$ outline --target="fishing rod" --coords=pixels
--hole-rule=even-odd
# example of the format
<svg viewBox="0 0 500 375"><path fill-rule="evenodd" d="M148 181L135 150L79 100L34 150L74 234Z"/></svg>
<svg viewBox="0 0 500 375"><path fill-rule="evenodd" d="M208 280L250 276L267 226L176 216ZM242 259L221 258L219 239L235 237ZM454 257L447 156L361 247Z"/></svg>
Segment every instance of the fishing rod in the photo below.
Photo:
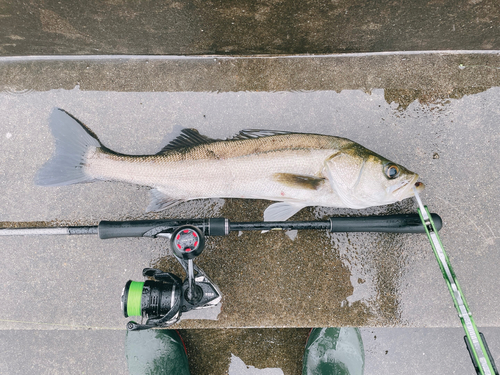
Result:
<svg viewBox="0 0 500 375"><path fill-rule="evenodd" d="M418 209L421 221L425 228L425 230L447 285L465 332L464 340L476 372L479 375L499 375L498 371L484 336L478 329L475 323L464 295L459 285L448 257L445 251L438 233L439 228L435 224L433 216L429 212L427 206L424 206L419 196L418 191L414 188L415 197L419 208Z"/></svg>
<svg viewBox="0 0 500 375"><path fill-rule="evenodd" d="M97 226L36 227L28 228L0 228L0 236L61 235L98 235L102 239L125 237L164 237L180 226L187 225L195 226L202 229L205 235L214 236L223 236L235 231L303 230L328 230L332 232L375 232L398 233L426 233L418 214L397 214L395 215L355 217L331 217L325 221L271 221L249 222L230 222L227 218L181 219L141 220L133 221L100 221ZM438 231L442 226L442 221L438 214L433 213L432 217Z"/></svg>
<svg viewBox="0 0 500 375"><path fill-rule="evenodd" d="M141 317L145 323L127 322L127 330L139 330L160 327L167 327L178 322L184 312L216 306L223 298L220 290L201 269L194 264L194 259L200 255L204 249L206 236L223 236L235 231L315 230L328 230L332 232L374 232L397 233L425 233L426 229L418 214L399 214L395 215L356 217L331 217L327 220L315 221L232 222L225 218L180 219L122 221L100 221L97 226L44 227L30 228L8 228L0 229L0 236L23 235L97 235L102 239L129 237L166 238L170 240L170 247L176 259L182 266L187 276L183 281L178 275L152 268L143 268L143 276L147 279L142 282L129 280L124 287L121 298L121 308L125 317ZM441 229L442 221L438 214L430 214L437 230Z"/></svg>

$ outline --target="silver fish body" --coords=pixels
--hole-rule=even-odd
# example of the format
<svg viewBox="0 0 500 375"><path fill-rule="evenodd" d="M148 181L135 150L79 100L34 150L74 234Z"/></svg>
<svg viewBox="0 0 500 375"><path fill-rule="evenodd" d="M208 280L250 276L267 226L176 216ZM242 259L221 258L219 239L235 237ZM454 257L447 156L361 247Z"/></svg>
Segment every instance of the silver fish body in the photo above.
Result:
<svg viewBox="0 0 500 375"><path fill-rule="evenodd" d="M56 154L38 173L37 184L47 186L56 186L101 180L125 182L152 187L152 201L148 209L158 211L184 201L203 198L233 198L264 199L281 202L270 206L264 213L264 220L285 220L305 206L317 206L359 208L389 204L413 196L412 188L418 179L418 175L368 150L362 146L348 139L332 136L274 131L251 130L243 131L233 139L223 140L214 140L199 134L196 130L186 129L172 142L156 155L134 156L115 153L102 145L94 134L76 119L64 111L56 108L51 117L51 129L56 141Z"/></svg>

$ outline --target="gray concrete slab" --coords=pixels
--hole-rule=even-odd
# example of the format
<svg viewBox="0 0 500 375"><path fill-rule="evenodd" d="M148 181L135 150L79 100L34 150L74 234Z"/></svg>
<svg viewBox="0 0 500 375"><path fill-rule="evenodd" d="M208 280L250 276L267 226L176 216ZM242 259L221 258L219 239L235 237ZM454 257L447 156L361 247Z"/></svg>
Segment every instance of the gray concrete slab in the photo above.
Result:
<svg viewBox="0 0 500 375"><path fill-rule="evenodd" d="M281 54L453 49L500 49L499 6L495 0L461 1L446 0L427 2L406 0L395 2L384 0L373 3L360 0L331 2L323 0L314 2L268 1L256 3L250 0L224 2L192 0L181 0L158 3L100 2L84 0L74 4L51 1L34 0L29 2L4 1L0 8L0 55L105 54Z"/></svg>
<svg viewBox="0 0 500 375"><path fill-rule="evenodd" d="M0 374L58 374L128 374L127 364L124 347L125 341L125 331L72 331L60 330L56 331L22 330L9 330L0 332Z"/></svg>
<svg viewBox="0 0 500 375"><path fill-rule="evenodd" d="M47 331L31 330L0 331L0 372L11 375L30 374L107 374L128 375L129 362L145 363L140 354L127 356L126 345L126 332L122 330ZM179 330L186 344L191 374L220 375L301 375L302 358L309 329L230 329L224 330ZM361 333L365 351L365 375L397 375L403 373L411 375L434 374L472 374L474 371L464 344L462 329L456 328L362 328ZM485 328L481 330L486 336L496 364L500 362L500 328ZM129 344L135 339L128 337ZM155 355L161 355L161 349Z"/></svg>
<svg viewBox="0 0 500 375"><path fill-rule="evenodd" d="M13 75L9 82L37 82L37 89L13 85L0 93L0 154L1 226L76 224L94 224L99 221L162 217L225 216L232 220L258 220L269 203L234 199L192 202L160 214L145 214L149 189L117 183L99 183L52 188L34 186L34 173L53 153L53 143L47 123L51 109L58 105L85 122L109 148L125 153L140 154L157 152L174 125L198 128L202 134L218 138L229 137L244 128L265 128L322 133L347 137L419 173L428 187L423 195L424 202L445 221L441 236L479 326L497 326L498 283L495 266L499 256L498 207L498 141L498 54L433 54L364 55L356 57L288 58L285 66L299 65L319 68L301 73L304 83L310 78L317 88L296 81L286 84L288 73L280 59L215 59L223 68L207 68L207 58L167 60L183 67L176 76L159 74L157 87L170 87L159 92L148 91L148 83L127 75L133 66L136 72L148 71L150 62L139 59L108 59L79 62L68 60L56 64L71 77L84 77L87 87L69 86L38 68L51 65L5 59L2 66ZM294 241L284 233L246 234L211 240L197 263L216 281L225 296L216 319L184 320L179 327L301 327L346 325L369 326L457 327L459 323L440 272L424 235L356 234L335 234L302 232ZM169 270L179 270L161 240L120 240L100 241L96 238L1 238L3 269L16 272L5 272L1 295L2 329L34 327L42 329L94 327L121 328L126 320L120 316L118 301L122 286L129 279L140 279L141 268L153 265ZM327 216L416 212L416 205L410 200L395 205L359 211L317 208L306 209L297 215L297 219L319 219ZM206 87L222 87L224 92L183 91L209 76L205 70L223 72L232 64L239 66L241 75L216 76ZM263 73L268 66L273 75L261 75L258 82L267 82L267 91L248 91L254 70L243 68L249 64ZM367 62L368 72L345 90L343 85ZM107 92L100 84L101 80L128 76ZM410 67L428 71L419 81ZM88 63L95 67L95 78L84 74ZM346 72L347 78L335 81L337 69ZM327 88L321 85L318 75L328 80ZM355 72L348 70L348 61L354 61ZM387 67L392 63L395 68L392 78ZM19 297L23 303L12 307ZM57 301L66 301L59 309Z"/></svg>

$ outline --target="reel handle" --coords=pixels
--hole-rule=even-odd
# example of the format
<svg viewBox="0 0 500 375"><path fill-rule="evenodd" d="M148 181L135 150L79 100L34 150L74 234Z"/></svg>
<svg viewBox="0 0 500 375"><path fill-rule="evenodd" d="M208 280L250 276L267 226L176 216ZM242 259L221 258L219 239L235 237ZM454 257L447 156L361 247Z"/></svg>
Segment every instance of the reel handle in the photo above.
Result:
<svg viewBox="0 0 500 375"><path fill-rule="evenodd" d="M205 241L205 237L202 231L198 227L190 225L185 225L179 227L173 231L170 240L170 245L172 250L176 256L185 260L191 260L200 255L204 249Z"/></svg>
<svg viewBox="0 0 500 375"><path fill-rule="evenodd" d="M203 298L203 292L201 288L197 286L195 280L193 260L203 252L205 243L205 237L202 231L197 227L189 225L185 225L179 227L173 231L170 240L171 249L175 255L177 257L187 262L188 267L187 271L188 277L188 283L185 298L187 302L193 305L197 304Z"/></svg>

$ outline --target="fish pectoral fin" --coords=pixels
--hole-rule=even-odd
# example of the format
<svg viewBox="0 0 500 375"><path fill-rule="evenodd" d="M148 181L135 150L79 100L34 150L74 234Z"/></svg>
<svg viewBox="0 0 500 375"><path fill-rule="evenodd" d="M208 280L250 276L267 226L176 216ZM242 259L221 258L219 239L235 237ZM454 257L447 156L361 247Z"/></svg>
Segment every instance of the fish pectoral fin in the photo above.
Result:
<svg viewBox="0 0 500 375"><path fill-rule="evenodd" d="M284 221L286 220L298 212L298 211L307 206L301 203L289 202L280 202L270 205L264 212L264 221Z"/></svg>
<svg viewBox="0 0 500 375"><path fill-rule="evenodd" d="M287 186L297 188L316 190L324 183L325 179L324 177L319 177L307 175L302 175L287 173L276 173L272 176L274 180Z"/></svg>
<svg viewBox="0 0 500 375"><path fill-rule="evenodd" d="M182 128L179 135L177 136L170 142L159 152L156 154L163 154L169 151L181 148L197 146L203 144L208 144L218 141L215 139L210 138L199 133L196 129L188 128ZM180 129L174 129L175 133Z"/></svg>
<svg viewBox="0 0 500 375"><path fill-rule="evenodd" d="M157 189L150 189L151 200L149 205L147 208L147 212L154 212L161 211L174 206L181 203L185 201L181 199L173 199Z"/></svg>

